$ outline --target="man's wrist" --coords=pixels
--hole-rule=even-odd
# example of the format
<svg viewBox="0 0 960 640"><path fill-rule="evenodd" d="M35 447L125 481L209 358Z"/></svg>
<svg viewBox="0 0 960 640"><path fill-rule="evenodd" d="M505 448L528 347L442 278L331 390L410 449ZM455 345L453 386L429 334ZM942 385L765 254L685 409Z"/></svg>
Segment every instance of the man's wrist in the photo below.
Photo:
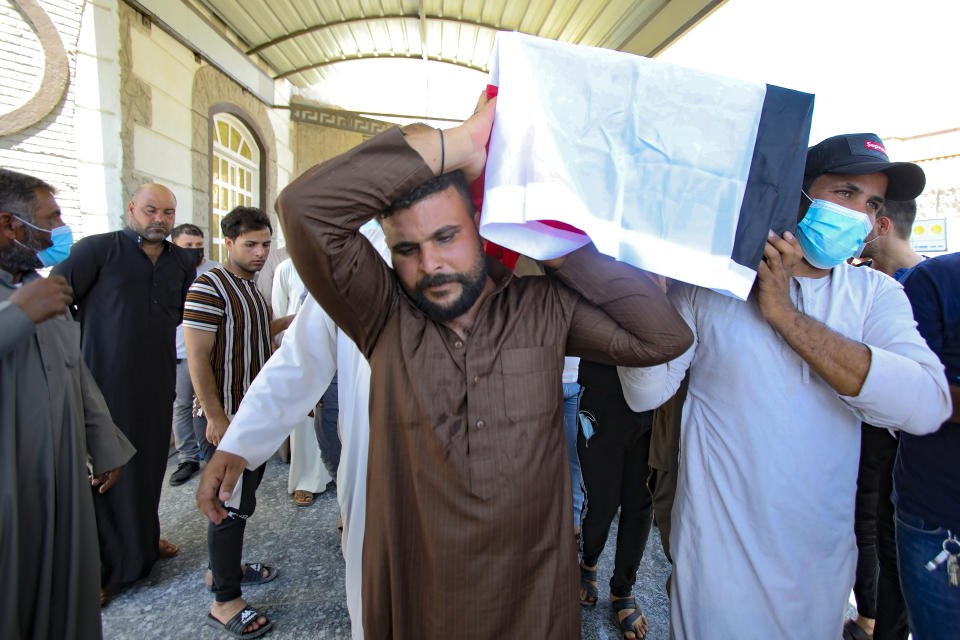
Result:
<svg viewBox="0 0 960 640"><path fill-rule="evenodd" d="M474 163L475 149L475 142L471 133L463 124L459 126L444 130L444 147L443 152L444 166L443 171L447 173L468 168Z"/></svg>
<svg viewBox="0 0 960 640"><path fill-rule="evenodd" d="M208 422L220 423L221 422L228 422L226 415L222 408L218 407L219 408L209 410L201 404L202 412Z"/></svg>
<svg viewBox="0 0 960 640"><path fill-rule="evenodd" d="M783 335L789 332L791 327L796 326L798 319L803 315L795 306L791 305L783 305L779 306L767 314L766 318L769 324L776 330Z"/></svg>

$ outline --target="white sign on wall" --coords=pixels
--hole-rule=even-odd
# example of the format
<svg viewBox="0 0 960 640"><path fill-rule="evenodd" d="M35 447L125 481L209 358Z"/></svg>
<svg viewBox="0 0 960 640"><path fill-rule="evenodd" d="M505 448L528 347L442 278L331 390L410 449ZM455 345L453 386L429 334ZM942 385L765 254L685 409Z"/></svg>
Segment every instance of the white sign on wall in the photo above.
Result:
<svg viewBox="0 0 960 640"><path fill-rule="evenodd" d="M941 252L947 250L946 229L946 218L916 220L914 224L913 231L911 238L911 245L914 250L918 252Z"/></svg>

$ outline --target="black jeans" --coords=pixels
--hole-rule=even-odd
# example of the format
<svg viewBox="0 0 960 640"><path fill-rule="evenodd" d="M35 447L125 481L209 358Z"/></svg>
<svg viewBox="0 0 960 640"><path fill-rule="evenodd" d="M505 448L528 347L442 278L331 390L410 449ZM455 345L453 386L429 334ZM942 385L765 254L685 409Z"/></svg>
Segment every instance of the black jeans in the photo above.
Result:
<svg viewBox="0 0 960 640"><path fill-rule="evenodd" d="M213 575L213 592L216 602L228 602L242 596L241 581L243 573L241 567L244 532L246 521L254 512L256 504L256 491L262 479L265 468L264 464L252 471L245 469L242 475L241 497L238 510L227 506L228 516L219 524L209 523L207 537L209 561L208 567ZM216 449L205 437L206 421L203 417L194 419L194 430L205 460L210 460Z"/></svg>
<svg viewBox="0 0 960 640"><path fill-rule="evenodd" d="M895 532L894 507L891 499L893 488L893 471L897 450L897 442L886 430L863 424L861 428L861 451L857 485L855 516L855 530L858 554L854 592L859 615L876 620L874 640L906 640L908 633L907 611L900 587Z"/></svg>
<svg viewBox="0 0 960 640"><path fill-rule="evenodd" d="M322 407L319 412L315 412L314 424L318 444L320 449L322 462L332 478L336 481L342 447L338 431L338 383L336 373L322 397Z"/></svg>
<svg viewBox="0 0 960 640"><path fill-rule="evenodd" d="M623 598L630 595L651 527L652 497L646 484L649 473L648 460L651 434L652 412L637 413L630 410L620 394L585 388L580 401L580 410L593 417L594 433L589 442L585 440L582 430L578 433L578 451L586 494L586 508L581 527L583 547L582 560L584 565L595 566L607 540L610 525L619 508L620 513L614 569L610 582L611 595Z"/></svg>

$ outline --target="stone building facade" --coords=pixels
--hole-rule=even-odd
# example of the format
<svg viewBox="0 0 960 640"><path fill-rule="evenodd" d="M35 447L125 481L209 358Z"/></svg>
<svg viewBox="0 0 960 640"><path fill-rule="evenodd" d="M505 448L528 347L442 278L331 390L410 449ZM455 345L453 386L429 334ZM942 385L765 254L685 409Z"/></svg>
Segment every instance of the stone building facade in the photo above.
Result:
<svg viewBox="0 0 960 640"><path fill-rule="evenodd" d="M257 205L274 217L273 204L280 189L310 166L340 153L387 127L386 123L297 99L295 88L285 80L272 80L264 63L242 53L230 32L191 0L139 0L1 0L0 5L0 166L31 173L57 186L64 217L79 237L122 227L129 195L142 183L153 180L169 186L178 198L177 223L192 222L212 236L211 258L221 259L218 218L238 203ZM940 228L947 251L960 250L960 133L960 129L886 138L893 158L919 161L928 173L928 188L919 200L918 237ZM162 24L137 8L145 4L155 7ZM172 22L193 35L193 41L177 31Z"/></svg>
<svg viewBox="0 0 960 640"><path fill-rule="evenodd" d="M59 199L68 223L81 227L78 165L76 158L74 135L77 116L75 83L70 81L76 74L79 38L83 3L77 0L60 0L20 2L5 0L0 6L0 118L0 166L30 173L47 181L59 189ZM55 85L49 100L32 100L44 90L46 69L55 67L62 55L66 60L66 73L54 78Z"/></svg>
<svg viewBox="0 0 960 640"><path fill-rule="evenodd" d="M208 233L211 258L220 259L219 218L236 204L261 206L276 220L273 205L279 190L308 167L344 151L384 128L388 124L327 107L290 100L294 88L285 80L272 81L273 95L253 94L222 66L211 61L204 50L192 47L167 25L160 25L124 0L5 0L0 5L0 166L42 177L56 187L65 219L80 237L123 227L128 199L139 185L151 181L166 185L178 196L177 223L192 222ZM65 55L60 93L51 97L49 69L57 70L56 51ZM218 46L232 45L224 29Z"/></svg>

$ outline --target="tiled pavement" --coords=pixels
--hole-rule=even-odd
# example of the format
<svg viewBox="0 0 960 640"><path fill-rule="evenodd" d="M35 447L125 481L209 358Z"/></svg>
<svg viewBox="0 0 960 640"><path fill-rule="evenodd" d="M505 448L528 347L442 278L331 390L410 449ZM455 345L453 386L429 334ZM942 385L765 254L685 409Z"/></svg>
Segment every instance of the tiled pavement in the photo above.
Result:
<svg viewBox="0 0 960 640"><path fill-rule="evenodd" d="M244 560L265 562L281 569L276 581L246 590L244 595L250 603L264 610L274 622L274 630L266 637L278 639L327 638L350 638L350 625L344 597L344 573L337 526L337 504L333 489L319 495L309 507L296 507L286 492L288 466L275 457L269 461L258 495L257 510L246 527ZM180 545L180 552L172 559L158 562L150 575L115 597L103 610L104 637L108 639L151 640L165 638L215 639L228 636L202 624L213 597L202 583L206 561L206 521L196 508L194 498L199 474L181 487L170 487L165 480L160 512L162 537ZM668 603L663 587L670 569L659 544L659 534L653 529L639 574L635 593L650 622L649 640L667 640ZM583 613L583 639L615 640L619 637L612 622L607 586L613 560L612 547L617 536L614 526L600 564L601 603L595 610ZM167 474L175 468L175 459L170 460Z"/></svg>

